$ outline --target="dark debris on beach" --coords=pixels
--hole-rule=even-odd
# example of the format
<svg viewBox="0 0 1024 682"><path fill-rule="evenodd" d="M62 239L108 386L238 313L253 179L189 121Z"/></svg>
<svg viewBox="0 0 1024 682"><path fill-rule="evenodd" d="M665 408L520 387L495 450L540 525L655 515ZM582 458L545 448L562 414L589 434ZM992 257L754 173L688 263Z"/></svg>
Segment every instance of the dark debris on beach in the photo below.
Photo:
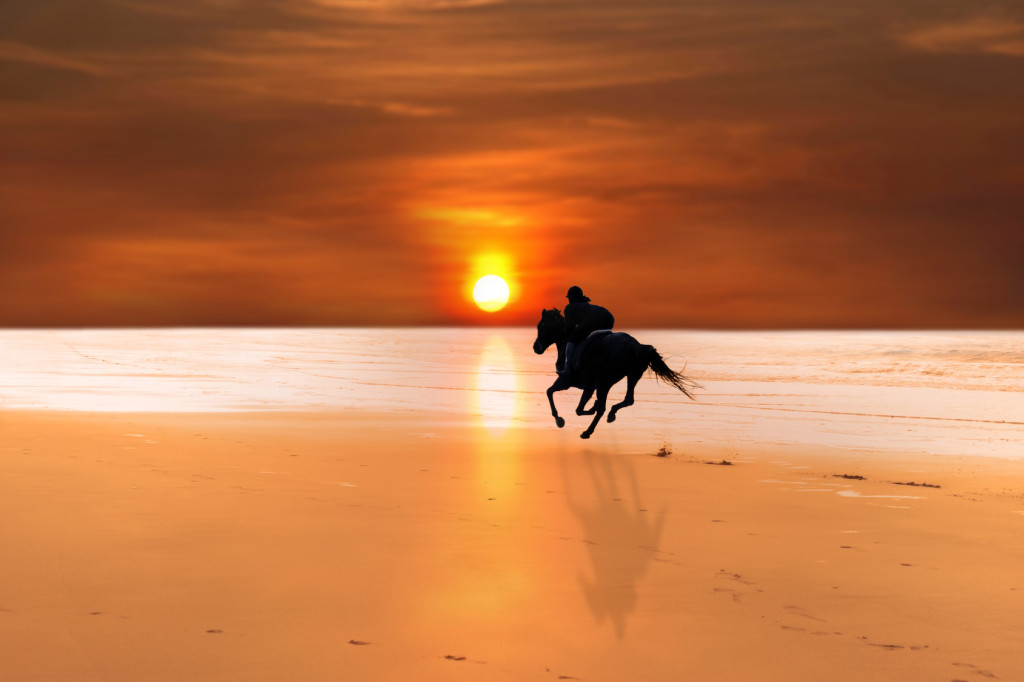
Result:
<svg viewBox="0 0 1024 682"><path fill-rule="evenodd" d="M923 482L919 483L912 481L908 482L892 482L892 484L909 486L922 487L933 488L938 489L942 486L935 484L931 484Z"/></svg>
<svg viewBox="0 0 1024 682"><path fill-rule="evenodd" d="M841 478L851 480L866 480L864 476L860 475L842 474L833 474L832 476L837 478Z"/></svg>

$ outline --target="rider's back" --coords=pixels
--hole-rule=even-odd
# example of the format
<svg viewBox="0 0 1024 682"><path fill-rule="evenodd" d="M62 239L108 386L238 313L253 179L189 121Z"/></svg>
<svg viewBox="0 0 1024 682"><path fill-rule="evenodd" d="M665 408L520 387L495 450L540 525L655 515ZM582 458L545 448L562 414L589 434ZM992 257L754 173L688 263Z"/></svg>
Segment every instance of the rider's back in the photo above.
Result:
<svg viewBox="0 0 1024 682"><path fill-rule="evenodd" d="M583 301L575 301L568 304L564 311L565 319L574 325L576 329L583 330L588 332L600 329L612 329L614 325L614 317L606 308Z"/></svg>

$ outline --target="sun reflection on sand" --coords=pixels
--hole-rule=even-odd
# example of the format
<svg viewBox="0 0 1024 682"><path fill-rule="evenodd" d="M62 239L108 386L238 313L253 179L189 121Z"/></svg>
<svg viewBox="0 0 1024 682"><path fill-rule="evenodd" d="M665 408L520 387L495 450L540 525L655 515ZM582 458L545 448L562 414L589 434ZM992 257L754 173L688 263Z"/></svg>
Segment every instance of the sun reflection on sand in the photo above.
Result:
<svg viewBox="0 0 1024 682"><path fill-rule="evenodd" d="M494 434L500 433L507 429L515 418L519 410L519 367L513 352L504 336L496 334L490 337L481 350L478 361L476 375L475 408L481 424Z"/></svg>
<svg viewBox="0 0 1024 682"><path fill-rule="evenodd" d="M475 429L474 449L478 476L485 489L484 499L506 497L520 479L522 430L509 428L522 411L520 388L520 368L512 348L504 335L495 332L482 346L478 357L471 409L480 428Z"/></svg>

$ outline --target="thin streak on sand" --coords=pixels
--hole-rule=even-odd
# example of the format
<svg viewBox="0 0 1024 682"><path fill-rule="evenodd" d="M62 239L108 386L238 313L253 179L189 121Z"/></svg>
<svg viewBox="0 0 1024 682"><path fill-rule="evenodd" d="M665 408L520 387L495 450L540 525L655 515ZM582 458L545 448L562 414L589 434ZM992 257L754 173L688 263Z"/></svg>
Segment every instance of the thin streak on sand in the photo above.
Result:
<svg viewBox="0 0 1024 682"><path fill-rule="evenodd" d="M834 491L839 495L845 497L868 498L897 499L926 499L920 496L894 495L866 495L854 490L845 489L847 490Z"/></svg>

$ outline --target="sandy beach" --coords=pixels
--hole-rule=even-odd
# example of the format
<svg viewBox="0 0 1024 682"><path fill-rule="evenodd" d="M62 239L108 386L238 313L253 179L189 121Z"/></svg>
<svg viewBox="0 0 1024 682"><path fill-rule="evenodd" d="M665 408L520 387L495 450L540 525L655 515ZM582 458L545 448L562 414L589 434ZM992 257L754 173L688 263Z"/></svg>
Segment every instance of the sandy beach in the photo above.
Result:
<svg viewBox="0 0 1024 682"><path fill-rule="evenodd" d="M825 424L806 438L765 438L698 402L665 406L685 416L653 433L644 419L669 395L647 378L637 404L586 442L577 437L584 420L571 414L576 396L559 398L567 429L555 429L531 383L482 387L474 374L461 394L473 418L424 409L337 408L191 412L47 409L0 409L0 659L4 680L680 680L1024 680L1024 462L1014 457L858 447L846 440L829 447L816 436L854 417L803 416ZM499 420L508 390L530 395L510 423ZM901 431L939 429L885 418Z"/></svg>

